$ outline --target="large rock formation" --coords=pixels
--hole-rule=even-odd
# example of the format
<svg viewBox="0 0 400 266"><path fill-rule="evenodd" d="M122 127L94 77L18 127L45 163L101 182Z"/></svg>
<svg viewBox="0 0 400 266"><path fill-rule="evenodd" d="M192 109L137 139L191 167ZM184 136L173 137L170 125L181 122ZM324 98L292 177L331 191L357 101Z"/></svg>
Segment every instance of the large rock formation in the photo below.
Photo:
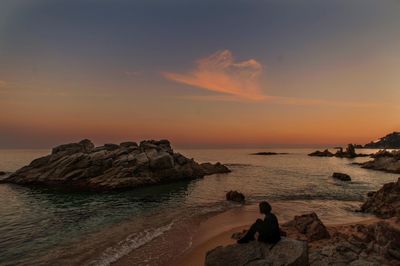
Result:
<svg viewBox="0 0 400 266"><path fill-rule="evenodd" d="M361 207L361 211L373 213L378 216L382 218L390 218L395 216L400 220L400 177L397 182L393 182L385 184L381 189L376 192L368 193L368 198L365 203Z"/></svg>
<svg viewBox="0 0 400 266"><path fill-rule="evenodd" d="M220 246L206 253L205 266L225 266L227 265L232 266L270 266L274 265L278 266L305 266L309 265L308 260L307 242L285 238L281 238L283 239L274 245L253 241L247 244L236 244L225 246Z"/></svg>
<svg viewBox="0 0 400 266"><path fill-rule="evenodd" d="M90 140L82 140L81 142L61 145L54 148L51 154L34 160L28 165L18 170L2 182L6 182L27 185L37 185L71 187L80 189L101 190L119 189L171 182L177 180L186 180L200 178L206 175L223 172L230 172L227 168L219 163L201 165L193 160L173 151L168 140L153 141L142 141L139 145L134 142L124 142L119 145L113 144L107 144L96 148Z"/></svg>
<svg viewBox="0 0 400 266"><path fill-rule="evenodd" d="M400 149L400 132L393 132L375 141L369 143L364 146L364 148L379 149Z"/></svg>
<svg viewBox="0 0 400 266"><path fill-rule="evenodd" d="M395 173L400 173L400 151L394 151L390 152L386 151L379 151L371 157L375 158L374 159L361 164L362 169L363 168L370 169L383 171Z"/></svg>
<svg viewBox="0 0 400 266"><path fill-rule="evenodd" d="M325 226L319 218L316 213L312 212L312 213L302 215L293 217L294 219L282 225L284 230L289 230L294 227L299 233L304 235L307 241L311 242L314 241L330 238L330 235L328 231Z"/></svg>

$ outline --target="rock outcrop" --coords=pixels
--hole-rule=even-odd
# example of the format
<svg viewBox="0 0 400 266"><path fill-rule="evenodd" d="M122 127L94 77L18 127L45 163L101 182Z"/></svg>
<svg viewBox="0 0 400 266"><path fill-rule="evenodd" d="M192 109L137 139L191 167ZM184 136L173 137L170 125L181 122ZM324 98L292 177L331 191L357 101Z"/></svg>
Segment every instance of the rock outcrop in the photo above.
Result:
<svg viewBox="0 0 400 266"><path fill-rule="evenodd" d="M320 150L311 153L307 155L309 156L324 157L332 157L335 155L332 153L327 149L323 150L325 151L318 151Z"/></svg>
<svg viewBox="0 0 400 266"><path fill-rule="evenodd" d="M122 189L171 182L178 180L189 180L216 173L225 173L230 170L219 163L215 164L199 164L193 160L173 151L168 140L154 141L156 140L143 141L138 144L134 142L124 142L119 145L115 144L107 144L96 148L90 140L82 140L81 142L61 145L54 148L51 154L34 160L28 165L18 170L2 181L12 183L26 185L38 185L68 187L89 190L101 190Z"/></svg>
<svg viewBox="0 0 400 266"><path fill-rule="evenodd" d="M400 151L394 151L390 152L386 151L379 151L372 156L375 159L360 164L362 168L370 169L389 172L394 173L400 173Z"/></svg>
<svg viewBox="0 0 400 266"><path fill-rule="evenodd" d="M293 220L286 223L282 225L283 229L286 229L290 230L290 228L295 228L299 233L304 235L309 242L330 238L330 234L325 226L319 218L316 213L313 212L311 213L298 216L295 216Z"/></svg>
<svg viewBox="0 0 400 266"><path fill-rule="evenodd" d="M273 265L280 266L304 266L309 265L308 260L307 242L285 238L281 238L283 239L274 245L253 241L247 244L236 244L225 246L220 246L212 250L207 252L205 262L206 266L254 266L269 266Z"/></svg>
<svg viewBox="0 0 400 266"><path fill-rule="evenodd" d="M351 181L351 177L348 175L344 173L334 172L332 176L333 178L343 181Z"/></svg>
<svg viewBox="0 0 400 266"><path fill-rule="evenodd" d="M399 229L386 222L378 222L370 224L359 224L342 226L335 229L332 239L314 247L310 247L309 259L311 266L334 265L369 266L392 265L400 265L400 233Z"/></svg>
<svg viewBox="0 0 400 266"><path fill-rule="evenodd" d="M400 132L393 132L377 140L364 145L364 148L379 149L400 149Z"/></svg>
<svg viewBox="0 0 400 266"><path fill-rule="evenodd" d="M232 190L226 193L226 200L231 201L239 202L240 203L244 203L245 201L245 196L241 193L237 191L232 191Z"/></svg>
<svg viewBox="0 0 400 266"><path fill-rule="evenodd" d="M219 162L218 162L214 164L208 163L202 163L201 166L206 175L209 175L217 173L228 173L232 171L227 167Z"/></svg>
<svg viewBox="0 0 400 266"><path fill-rule="evenodd" d="M339 150L335 153L333 153L326 149L323 151L316 151L312 153L308 154L309 156L326 157L332 157L345 158L349 158L364 157L371 156L368 154L362 154L356 153L355 148L356 147L352 144L348 144L348 145L344 151L342 147L337 147L335 148Z"/></svg>
<svg viewBox="0 0 400 266"><path fill-rule="evenodd" d="M368 198L365 203L361 207L361 211L366 212L373 213L379 217L383 218L387 218L396 217L400 220L400 178L395 182L387 183L380 189L376 192L368 193Z"/></svg>

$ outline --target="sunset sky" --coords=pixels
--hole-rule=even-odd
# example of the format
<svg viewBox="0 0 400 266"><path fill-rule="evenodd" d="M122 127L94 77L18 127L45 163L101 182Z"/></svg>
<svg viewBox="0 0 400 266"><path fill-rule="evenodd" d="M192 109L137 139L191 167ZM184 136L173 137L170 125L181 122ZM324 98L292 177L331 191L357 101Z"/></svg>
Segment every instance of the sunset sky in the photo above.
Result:
<svg viewBox="0 0 400 266"><path fill-rule="evenodd" d="M400 130L400 0L278 0L274 1L260 0L131 0L3 0L0 4L0 148L43 148L88 137L97 143L167 138L177 147L276 147L332 145L350 143L365 143L391 132Z"/></svg>

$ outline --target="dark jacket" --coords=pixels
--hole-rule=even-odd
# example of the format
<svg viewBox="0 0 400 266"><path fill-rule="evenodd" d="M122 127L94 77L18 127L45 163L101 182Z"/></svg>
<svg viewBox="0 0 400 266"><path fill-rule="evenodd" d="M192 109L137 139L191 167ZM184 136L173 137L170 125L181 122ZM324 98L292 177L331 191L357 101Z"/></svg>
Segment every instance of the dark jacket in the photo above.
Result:
<svg viewBox="0 0 400 266"><path fill-rule="evenodd" d="M280 236L280 232L278 220L276 216L272 213L270 213L266 215L264 221L262 221L263 224L259 230L259 233L258 240L263 242L270 243L275 243L279 241L281 237Z"/></svg>

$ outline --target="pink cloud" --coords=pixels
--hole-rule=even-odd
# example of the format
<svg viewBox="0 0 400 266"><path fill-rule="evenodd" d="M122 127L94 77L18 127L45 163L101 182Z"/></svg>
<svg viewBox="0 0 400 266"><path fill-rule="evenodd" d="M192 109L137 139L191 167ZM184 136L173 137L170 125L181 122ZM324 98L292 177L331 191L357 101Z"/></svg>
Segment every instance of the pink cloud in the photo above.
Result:
<svg viewBox="0 0 400 266"><path fill-rule="evenodd" d="M263 70L263 66L254 59L238 62L235 61L232 54L229 50L221 50L223 51L218 51L208 57L202 58L196 61L194 70L184 73L163 72L162 75L169 80L207 90L229 95L234 96L237 98L256 101L262 100L268 98L263 93L260 87L259 78Z"/></svg>

